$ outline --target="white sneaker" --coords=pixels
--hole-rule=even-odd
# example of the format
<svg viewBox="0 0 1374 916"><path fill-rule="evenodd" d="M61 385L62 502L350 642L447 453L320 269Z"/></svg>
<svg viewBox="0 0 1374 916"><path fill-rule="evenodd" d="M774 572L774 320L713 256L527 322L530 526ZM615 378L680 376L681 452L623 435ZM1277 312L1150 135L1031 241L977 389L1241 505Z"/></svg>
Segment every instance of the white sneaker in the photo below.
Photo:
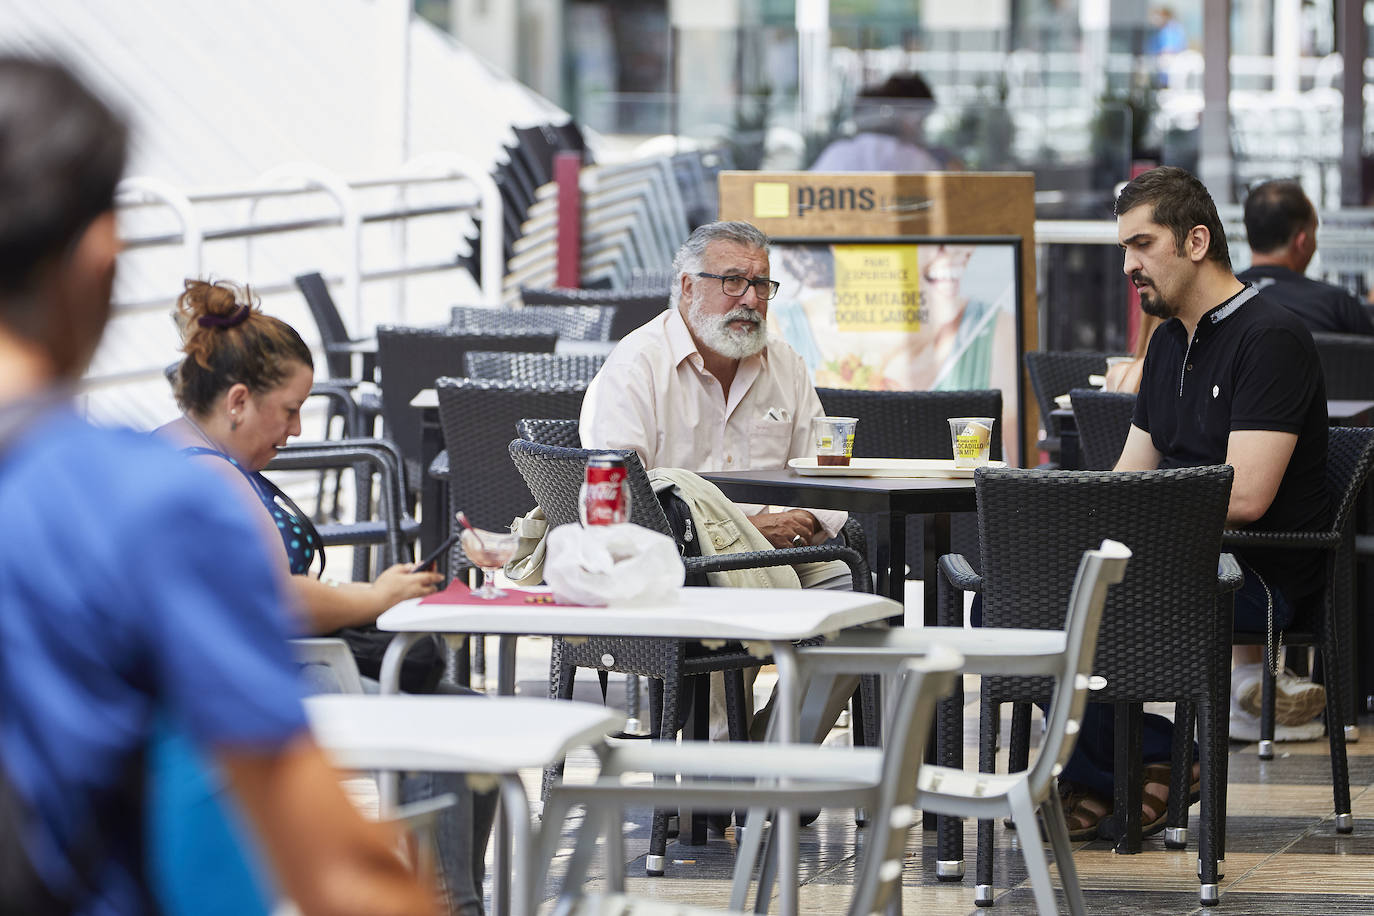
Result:
<svg viewBox="0 0 1374 916"><path fill-rule="evenodd" d="M1275 683L1275 721L1278 726L1300 726L1312 721L1324 710L1326 699L1324 687L1284 670L1277 675ZM1261 710L1263 669L1259 663L1235 666L1232 672L1232 688L1233 704L1253 716L1259 716Z"/></svg>
<svg viewBox="0 0 1374 916"><path fill-rule="evenodd" d="M1229 733L1231 741L1253 743L1260 740L1260 718L1239 708L1233 703L1230 710ZM1316 719L1302 724L1292 726L1276 724L1275 729L1274 742L1296 742L1317 740L1325 736L1324 724Z"/></svg>

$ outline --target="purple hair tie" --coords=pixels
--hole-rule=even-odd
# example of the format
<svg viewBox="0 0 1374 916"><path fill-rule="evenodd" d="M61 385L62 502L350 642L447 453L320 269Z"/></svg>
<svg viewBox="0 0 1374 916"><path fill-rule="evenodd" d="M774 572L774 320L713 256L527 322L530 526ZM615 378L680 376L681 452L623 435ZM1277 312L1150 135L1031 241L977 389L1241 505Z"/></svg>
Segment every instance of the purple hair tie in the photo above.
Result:
<svg viewBox="0 0 1374 916"><path fill-rule="evenodd" d="M246 321L251 311L249 304L241 304L235 312L229 316L207 315L197 317L198 324L203 327L215 327L228 328L236 326Z"/></svg>

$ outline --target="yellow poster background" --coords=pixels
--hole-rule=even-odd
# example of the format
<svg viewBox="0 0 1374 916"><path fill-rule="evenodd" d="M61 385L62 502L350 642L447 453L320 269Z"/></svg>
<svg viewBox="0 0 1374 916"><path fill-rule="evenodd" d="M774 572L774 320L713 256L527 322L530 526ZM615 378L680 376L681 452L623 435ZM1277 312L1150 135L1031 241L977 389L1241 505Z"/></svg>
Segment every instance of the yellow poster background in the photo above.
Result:
<svg viewBox="0 0 1374 916"><path fill-rule="evenodd" d="M917 245L833 245L835 277L835 322L840 332L915 332L921 329L923 318L920 302L918 252Z"/></svg>

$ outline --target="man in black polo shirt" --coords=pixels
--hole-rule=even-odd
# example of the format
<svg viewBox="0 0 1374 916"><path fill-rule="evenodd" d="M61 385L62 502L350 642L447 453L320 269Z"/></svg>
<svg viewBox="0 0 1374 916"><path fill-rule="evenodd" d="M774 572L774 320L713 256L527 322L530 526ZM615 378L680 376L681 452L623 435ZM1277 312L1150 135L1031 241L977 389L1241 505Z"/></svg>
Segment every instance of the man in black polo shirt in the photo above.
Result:
<svg viewBox="0 0 1374 916"><path fill-rule="evenodd" d="M1304 273L1316 250L1317 214L1297 181L1277 180L1263 183L1250 192L1244 205L1244 220L1252 256L1252 266L1238 275L1239 280L1250 283L1270 298L1296 314L1310 331L1361 334L1374 334L1374 324L1359 301L1344 288L1305 277Z"/></svg>
<svg viewBox="0 0 1374 916"><path fill-rule="evenodd" d="M1325 526L1329 511L1323 486L1327 432L1324 384L1311 335L1297 317L1233 275L1224 234L1211 197L1194 175L1168 166L1146 172L1125 186L1116 203L1119 239L1125 253L1123 269L1139 294L1142 311L1165 320L1150 339L1132 425L1116 471L1227 464L1235 471L1226 525L1272 531L1314 529ZM1239 555L1246 579L1236 597L1235 630L1266 633L1271 609L1275 631L1290 623L1294 610L1321 588L1322 566L1292 553L1252 550ZM1078 747L1063 773L1071 832L1084 838L1110 805L1112 746L1109 715L1100 715L1103 707L1090 705ZM1320 723L1311 722L1325 703L1321 687L1287 676L1279 691L1286 721L1285 739L1314 738L1322 734ZM1259 729L1252 713L1258 706L1259 647L1240 647L1235 660L1255 665L1233 676L1232 734ZM1164 825L1168 770L1147 766L1142 822L1149 831ZM1161 716L1146 716L1145 764L1168 762L1172 728Z"/></svg>

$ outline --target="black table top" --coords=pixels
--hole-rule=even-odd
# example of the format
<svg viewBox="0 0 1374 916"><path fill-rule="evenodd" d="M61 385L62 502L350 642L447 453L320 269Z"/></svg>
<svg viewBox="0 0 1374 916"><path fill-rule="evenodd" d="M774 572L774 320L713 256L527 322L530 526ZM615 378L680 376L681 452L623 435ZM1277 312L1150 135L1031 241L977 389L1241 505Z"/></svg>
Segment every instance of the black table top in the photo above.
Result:
<svg viewBox="0 0 1374 916"><path fill-rule="evenodd" d="M974 484L972 478L891 478L800 475L790 469L763 470L706 472L700 475L715 484L731 499L737 501L845 510L864 513L897 512L914 514L975 511Z"/></svg>

